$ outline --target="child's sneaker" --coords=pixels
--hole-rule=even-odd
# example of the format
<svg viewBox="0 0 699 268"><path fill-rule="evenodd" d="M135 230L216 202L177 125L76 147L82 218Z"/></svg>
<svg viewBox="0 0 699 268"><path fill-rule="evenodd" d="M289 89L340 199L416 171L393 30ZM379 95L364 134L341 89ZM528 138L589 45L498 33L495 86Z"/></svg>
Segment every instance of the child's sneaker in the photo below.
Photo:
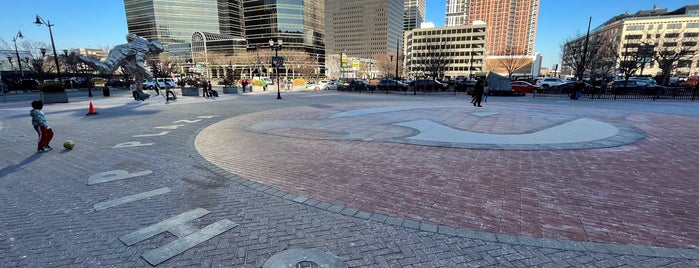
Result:
<svg viewBox="0 0 699 268"><path fill-rule="evenodd" d="M45 151L50 151L54 149L50 146L48 145L43 148Z"/></svg>
<svg viewBox="0 0 699 268"><path fill-rule="evenodd" d="M44 148L39 148L37 151L37 153L42 153L47 152L49 151Z"/></svg>

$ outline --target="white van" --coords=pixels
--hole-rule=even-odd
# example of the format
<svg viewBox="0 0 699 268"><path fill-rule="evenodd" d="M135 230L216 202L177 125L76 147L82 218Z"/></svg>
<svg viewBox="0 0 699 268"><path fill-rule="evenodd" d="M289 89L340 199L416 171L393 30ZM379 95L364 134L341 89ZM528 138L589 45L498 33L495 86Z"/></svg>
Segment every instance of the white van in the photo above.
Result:
<svg viewBox="0 0 699 268"><path fill-rule="evenodd" d="M174 80L170 78L156 78L157 84L158 82L158 87L162 89L165 89L165 83L169 84L170 87L174 87L176 84ZM152 81L144 81L143 86L144 89L148 89L150 90L155 89L155 83Z"/></svg>

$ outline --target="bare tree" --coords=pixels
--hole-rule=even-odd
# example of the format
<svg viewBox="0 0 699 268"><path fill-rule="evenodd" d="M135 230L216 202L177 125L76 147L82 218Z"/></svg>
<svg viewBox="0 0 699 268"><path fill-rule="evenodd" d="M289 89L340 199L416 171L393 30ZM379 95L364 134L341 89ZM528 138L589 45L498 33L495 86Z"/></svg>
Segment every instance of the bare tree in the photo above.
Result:
<svg viewBox="0 0 699 268"><path fill-rule="evenodd" d="M667 86L671 75L674 70L678 68L678 64L687 59L692 58L695 54L695 48L697 44L695 33L686 33L679 31L667 31L663 32L659 31L649 36L655 37L646 41L652 44L654 50L649 53L652 57L652 59L658 63L658 66L661 70L661 74L662 84Z"/></svg>
<svg viewBox="0 0 699 268"><path fill-rule="evenodd" d="M616 51L618 51L618 44L612 36L607 32L599 34L593 38L592 49L590 56L590 63L587 70L589 71L591 79L599 77L603 80L606 78L611 77L616 67Z"/></svg>
<svg viewBox="0 0 699 268"><path fill-rule="evenodd" d="M377 54L373 56L374 64L372 68L376 68L376 72L377 71L384 77L390 77L393 72L394 65L391 60L390 56L385 54Z"/></svg>
<svg viewBox="0 0 699 268"><path fill-rule="evenodd" d="M53 52L45 48L49 47L47 43L38 41L32 41L26 40L17 44L21 49L28 52L30 58L24 59L28 70L36 72L40 77L45 77L46 73L54 72L56 69L55 63L50 59ZM44 55L40 54L43 48L46 54Z"/></svg>
<svg viewBox="0 0 699 268"><path fill-rule="evenodd" d="M510 48L505 56L501 57L496 60L496 65L501 68L505 70L508 74L508 78L512 81L512 76L515 72L528 65L532 62L531 58L526 55L515 55L515 51L521 51L521 49L514 49Z"/></svg>
<svg viewBox="0 0 699 268"><path fill-rule="evenodd" d="M451 57L449 56L448 41L440 37L428 37L425 39L414 40L414 42L419 42L419 44L414 46L413 61L414 70L423 74L428 77L437 78L443 77L445 69L449 65Z"/></svg>

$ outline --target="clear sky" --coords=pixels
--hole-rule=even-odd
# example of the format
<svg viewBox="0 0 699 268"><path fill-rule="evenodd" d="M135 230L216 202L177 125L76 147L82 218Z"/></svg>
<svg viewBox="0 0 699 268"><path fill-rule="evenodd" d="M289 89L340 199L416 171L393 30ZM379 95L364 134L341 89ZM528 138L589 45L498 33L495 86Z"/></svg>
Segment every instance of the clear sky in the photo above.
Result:
<svg viewBox="0 0 699 268"><path fill-rule="evenodd" d="M39 27L33 23L37 14L51 23L57 50L76 48L92 48L111 47L125 42L124 37L127 31L123 0L23 0L4 3L2 15L0 19L0 39L13 49L12 39L18 31L22 31L25 40L42 41L50 45L48 27L44 26ZM543 67L549 67L560 62L560 46L565 39L585 34L589 17L592 17L592 29L613 16L629 11L633 13L642 9L652 9L654 5L673 10L688 4L699 4L699 0L541 0L537 32L535 50L543 55ZM427 0L427 20L439 26L444 26L446 0ZM0 41L0 49L4 45Z"/></svg>

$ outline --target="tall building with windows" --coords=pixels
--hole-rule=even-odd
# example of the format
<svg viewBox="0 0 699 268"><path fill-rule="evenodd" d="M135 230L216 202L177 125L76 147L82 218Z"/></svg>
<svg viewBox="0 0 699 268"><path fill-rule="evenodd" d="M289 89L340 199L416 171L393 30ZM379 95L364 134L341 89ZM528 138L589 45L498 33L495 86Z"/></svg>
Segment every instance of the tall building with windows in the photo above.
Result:
<svg viewBox="0 0 699 268"><path fill-rule="evenodd" d="M318 58L320 63L324 61L325 40L325 22L324 18L325 10L324 0L279 0L275 1L259 0L243 0L245 38L251 46L268 47L269 40L282 40L283 49L291 49L302 50Z"/></svg>
<svg viewBox="0 0 699 268"><path fill-rule="evenodd" d="M420 27L421 23L425 22L426 0L404 0L404 19L403 30L406 31L412 30Z"/></svg>
<svg viewBox="0 0 699 268"><path fill-rule="evenodd" d="M402 51L403 29L403 8L404 0L357 0L353 1L341 0L326 0L325 24L326 28L326 55L338 55L344 52L348 57L369 59L378 54L384 54L394 55L397 51Z"/></svg>
<svg viewBox="0 0 699 268"><path fill-rule="evenodd" d="M532 55L534 51L539 5L539 0L501 0L497 1L487 0L447 0L446 26L453 26L457 25L470 24L474 21L484 21L488 26L488 55L496 56L519 55Z"/></svg>
<svg viewBox="0 0 699 268"><path fill-rule="evenodd" d="M265 48L269 49L269 40L282 41L282 49L279 54L283 56L285 52L293 51L307 54L316 59L318 72L323 72L325 44L324 18L325 8L324 0L278 0L274 1L264 0L124 0L128 28L129 32L163 44L168 56L187 63L193 66L208 65L211 58L209 54L214 51L221 55L231 55L242 46L248 49Z"/></svg>
<svg viewBox="0 0 699 268"><path fill-rule="evenodd" d="M167 50L170 44L190 43L193 33L199 31L242 37L243 21L240 1L218 0L124 0L128 31L148 39L161 42Z"/></svg>
<svg viewBox="0 0 699 268"><path fill-rule="evenodd" d="M447 0L446 4L446 8L445 25L448 26L454 26L470 24L468 20L468 8L469 0Z"/></svg>
<svg viewBox="0 0 699 268"><path fill-rule="evenodd" d="M581 73L585 76L598 79L602 78L623 77L626 73L630 76L654 76L659 83L672 83L668 77L684 78L699 75L699 56L696 52L699 48L699 4L685 6L674 10L654 7L649 10L641 10L635 13L629 12L615 16L598 26L592 29L589 35L585 34L567 42L563 48L561 76L576 76ZM663 66L667 69L664 75Z"/></svg>
<svg viewBox="0 0 699 268"><path fill-rule="evenodd" d="M433 28L429 27L412 30L405 33L405 65L407 75L414 78L423 77L445 78L470 77L476 75L483 75L487 48L487 36L486 25L463 25Z"/></svg>

